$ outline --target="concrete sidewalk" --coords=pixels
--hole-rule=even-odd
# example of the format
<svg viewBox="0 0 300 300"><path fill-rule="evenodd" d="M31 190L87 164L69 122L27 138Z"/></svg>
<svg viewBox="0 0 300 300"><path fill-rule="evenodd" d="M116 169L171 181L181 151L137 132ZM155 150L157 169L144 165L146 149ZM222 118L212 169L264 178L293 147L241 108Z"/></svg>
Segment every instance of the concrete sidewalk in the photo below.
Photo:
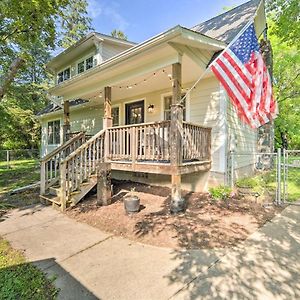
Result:
<svg viewBox="0 0 300 300"><path fill-rule="evenodd" d="M24 210L13 210L0 220L0 235L11 242L14 248L24 250L27 258L51 276L56 275L55 283L61 290L59 299L206 299L296 299L300 297L300 260L300 207L288 207L282 214L266 225L238 248L225 250L211 250L179 251L140 244L104 233L85 224L79 223L48 207L38 205Z"/></svg>

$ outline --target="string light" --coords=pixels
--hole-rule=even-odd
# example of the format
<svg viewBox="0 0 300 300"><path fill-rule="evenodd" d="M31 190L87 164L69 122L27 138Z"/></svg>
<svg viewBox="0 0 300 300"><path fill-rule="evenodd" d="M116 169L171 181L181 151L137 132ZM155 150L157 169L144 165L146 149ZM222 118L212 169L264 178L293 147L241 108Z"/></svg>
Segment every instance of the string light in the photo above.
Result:
<svg viewBox="0 0 300 300"><path fill-rule="evenodd" d="M122 86L116 85L118 86L112 86L112 88L127 89L131 89L140 85L141 84L146 82L152 78L157 76L160 72L161 71L155 71L157 72L153 72L152 74L145 78L141 80L130 85ZM172 80L172 75L167 73L165 69L164 68L161 72L161 73L166 75L169 80Z"/></svg>

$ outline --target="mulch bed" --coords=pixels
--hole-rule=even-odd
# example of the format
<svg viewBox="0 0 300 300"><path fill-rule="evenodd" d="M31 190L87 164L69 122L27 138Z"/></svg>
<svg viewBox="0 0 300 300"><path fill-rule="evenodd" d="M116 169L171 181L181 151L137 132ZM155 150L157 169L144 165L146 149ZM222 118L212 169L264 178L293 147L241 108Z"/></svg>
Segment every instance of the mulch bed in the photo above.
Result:
<svg viewBox="0 0 300 300"><path fill-rule="evenodd" d="M272 206L265 208L260 204L242 199L232 199L227 203L210 199L209 194L186 192L182 193L188 204L185 212L177 215L170 214L170 188L156 187L142 184L127 182L114 182L114 195L112 204L105 207L97 206L95 195L90 195L75 207L67 210L66 214L71 217L107 232L146 244L177 249L221 248L230 247L243 240L265 223L273 218L275 214L280 212L282 208ZM125 212L122 198L134 187L141 201L141 209L139 213L128 216Z"/></svg>

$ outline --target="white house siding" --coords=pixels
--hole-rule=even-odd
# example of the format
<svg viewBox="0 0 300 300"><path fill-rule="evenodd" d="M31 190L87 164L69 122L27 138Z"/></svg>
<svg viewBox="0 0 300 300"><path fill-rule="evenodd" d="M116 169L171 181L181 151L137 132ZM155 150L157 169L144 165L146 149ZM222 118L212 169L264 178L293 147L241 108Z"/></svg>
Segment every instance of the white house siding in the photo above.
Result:
<svg viewBox="0 0 300 300"><path fill-rule="evenodd" d="M232 151L237 154L244 154L242 155L234 155L234 165L235 173L236 177L250 175L253 169L255 161L255 157L254 153L258 152L257 147L257 129L253 129L249 126L242 122L239 118L234 107L231 102L227 96L228 107L227 111L228 137L228 156L230 151ZM230 167L230 162L227 166Z"/></svg>
<svg viewBox="0 0 300 300"><path fill-rule="evenodd" d="M192 92L190 98L190 120L191 122L200 124L204 126L212 128L212 166L211 171L220 173L224 172L223 167L222 169L223 162L220 156L220 151L223 151L224 139L224 119L222 118L223 114L220 110L220 105L221 95L219 82L213 77L212 77L202 80Z"/></svg>
<svg viewBox="0 0 300 300"><path fill-rule="evenodd" d="M70 114L70 122L71 132L85 131L89 135L93 135L102 129L103 111L103 106L99 106L95 107L84 107L80 108L78 107L71 109ZM48 145L47 140L47 130L48 122L56 120L61 120L61 131L60 135L61 137L61 142L63 138L63 132L62 128L63 122L63 115L62 111L56 113L49 116L44 116L41 120L41 128L42 134L41 143L41 155L44 156L52 151L60 145Z"/></svg>
<svg viewBox="0 0 300 300"><path fill-rule="evenodd" d="M119 53L124 51L130 47L126 46L124 48L124 46L113 44L107 43L103 43L102 48L102 57L103 61L104 61L118 54Z"/></svg>

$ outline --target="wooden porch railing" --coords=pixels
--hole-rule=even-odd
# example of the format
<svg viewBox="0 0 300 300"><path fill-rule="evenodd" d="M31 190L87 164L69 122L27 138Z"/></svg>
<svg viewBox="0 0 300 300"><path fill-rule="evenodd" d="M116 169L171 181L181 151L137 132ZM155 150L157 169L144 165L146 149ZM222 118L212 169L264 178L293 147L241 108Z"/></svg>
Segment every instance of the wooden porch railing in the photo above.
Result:
<svg viewBox="0 0 300 300"><path fill-rule="evenodd" d="M102 130L95 135L78 148L68 156L64 160L61 165L60 181L61 191L61 197L62 205L66 207L66 202L71 195L71 193L79 190L82 183L87 182L92 175L96 174L98 163L104 161L104 152L105 130Z"/></svg>
<svg viewBox="0 0 300 300"><path fill-rule="evenodd" d="M156 122L114 127L107 129L107 139L109 146L107 158L112 161L121 160L129 160L133 162L140 161L168 161L170 158L170 149L169 145L170 133L170 121L164 121L160 122Z"/></svg>
<svg viewBox="0 0 300 300"><path fill-rule="evenodd" d="M199 125L187 122L183 122L183 161L209 161L211 158L211 128L203 127Z"/></svg>
<svg viewBox="0 0 300 300"><path fill-rule="evenodd" d="M65 143L44 157L41 161L41 176L40 187L42 196L45 193L46 189L57 182L59 178L61 162L65 158L76 149L85 142L85 133L83 132L78 133Z"/></svg>

